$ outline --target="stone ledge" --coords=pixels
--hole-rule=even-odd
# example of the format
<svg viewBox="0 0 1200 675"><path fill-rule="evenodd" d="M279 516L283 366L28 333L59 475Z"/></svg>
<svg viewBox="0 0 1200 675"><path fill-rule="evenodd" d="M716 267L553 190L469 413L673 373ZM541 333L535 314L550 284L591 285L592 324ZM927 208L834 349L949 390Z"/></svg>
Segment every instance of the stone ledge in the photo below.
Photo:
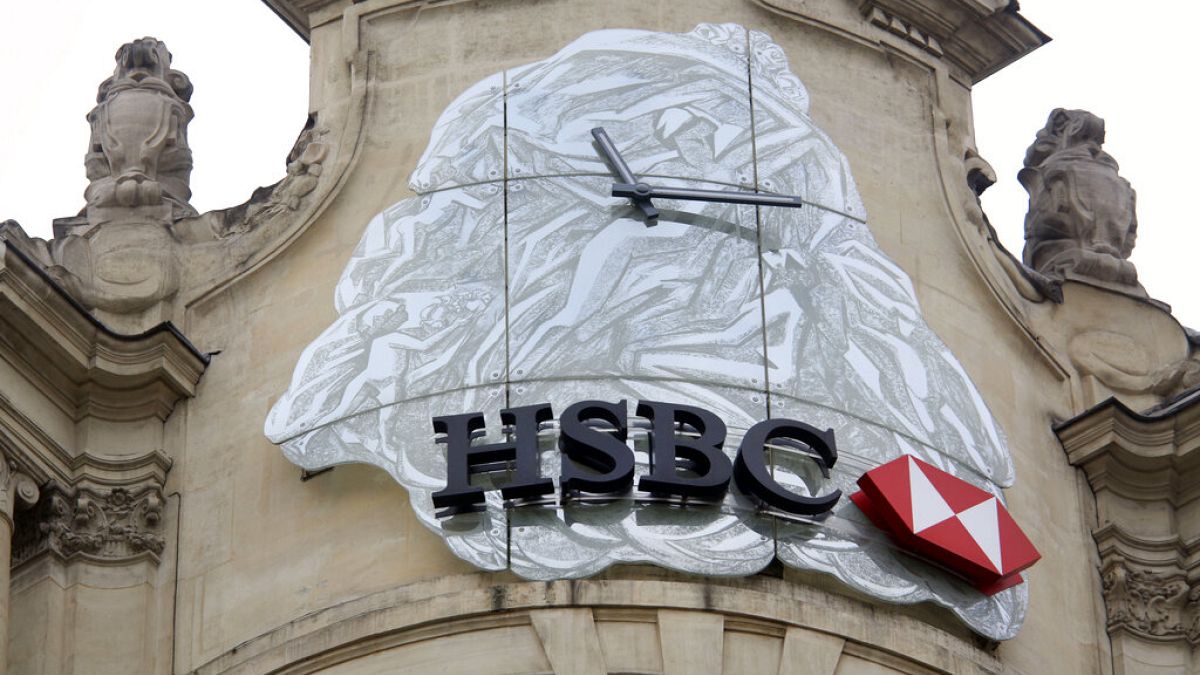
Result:
<svg viewBox="0 0 1200 675"><path fill-rule="evenodd" d="M1078 416L1055 426L1054 430L1067 453L1070 463L1084 470L1095 492L1108 491L1121 498L1135 500L1164 500L1178 508L1200 497L1200 404L1200 398L1192 390L1160 408L1146 413L1137 413L1115 398L1110 398Z"/></svg>
<svg viewBox="0 0 1200 675"><path fill-rule="evenodd" d="M310 16L313 12L331 5L342 3L344 0L263 0L263 2L303 39L308 42L310 38Z"/></svg>
<svg viewBox="0 0 1200 675"><path fill-rule="evenodd" d="M1006 0L863 0L859 10L873 24L940 58L944 58L961 68L976 83L1051 40L1019 13L1017 3ZM330 20L351 4L345 0L262 0L265 4L307 42L310 38L312 26ZM395 4L436 4L428 2L394 0ZM788 11L799 11L789 6Z"/></svg>
<svg viewBox="0 0 1200 675"><path fill-rule="evenodd" d="M96 319L64 291L37 262L14 245L15 234L8 228L0 230L0 355L76 421L88 416L107 420L124 421L154 417L164 421L181 398L193 396L200 377L208 363L208 356L200 352L172 325L166 322L137 335L118 334Z"/></svg>
<svg viewBox="0 0 1200 675"><path fill-rule="evenodd" d="M920 48L957 66L969 77L972 83L976 83L1048 42L1050 38L1034 26L1019 13L1017 3L1004 0L864 0L859 9L871 23L912 43Z"/></svg>

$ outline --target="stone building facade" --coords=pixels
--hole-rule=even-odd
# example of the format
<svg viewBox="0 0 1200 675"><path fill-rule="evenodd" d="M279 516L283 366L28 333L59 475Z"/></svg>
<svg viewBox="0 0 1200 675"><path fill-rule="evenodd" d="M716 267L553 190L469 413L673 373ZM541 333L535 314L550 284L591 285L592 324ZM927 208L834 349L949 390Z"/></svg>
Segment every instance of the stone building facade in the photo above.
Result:
<svg viewBox="0 0 1200 675"><path fill-rule="evenodd" d="M55 220L52 241L31 238L12 220L0 224L0 552L0 674L113 673L1184 673L1199 670L1200 600L1196 472L1200 466L1200 339L1143 290L1129 260L1137 230L1133 191L1104 147L1104 121L1084 111L1055 110L1033 138L1020 179L1031 195L1021 259L1000 247L977 198L997 178L972 141L971 86L1049 40L1005 0L265 0L312 48L309 121L286 160L286 175L239 206L200 215L189 204L191 83L153 37L119 47L113 77L100 84L84 164L90 182L81 215ZM768 474L795 497L851 491L862 473L909 453L1001 499L1042 557L1017 585L988 596L874 528L848 497L813 517L752 498L737 447L759 421L783 417L831 430L839 455L813 458L820 440L770 445ZM692 420L654 431L654 400L707 409L727 427L732 486L707 496L641 488L586 498L563 488L566 422L537 418L534 481L511 456L469 482L487 493L461 513L444 513L455 415L482 411L489 443L516 445L521 423L498 413L550 400L557 415L583 399L607 401L643 480L665 434L691 448L707 429ZM645 192L612 196L612 182L720 192L709 203ZM684 481L703 478L706 461L688 457ZM762 204L778 193L798 198L799 209ZM497 489L528 478L524 495ZM610 132L613 152L590 129Z"/></svg>

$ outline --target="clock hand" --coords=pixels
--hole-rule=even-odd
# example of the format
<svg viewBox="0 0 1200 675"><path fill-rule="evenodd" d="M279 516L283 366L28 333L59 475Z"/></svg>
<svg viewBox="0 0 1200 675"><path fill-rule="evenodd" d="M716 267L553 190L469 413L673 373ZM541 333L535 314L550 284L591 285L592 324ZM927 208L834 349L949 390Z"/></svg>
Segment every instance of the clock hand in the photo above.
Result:
<svg viewBox="0 0 1200 675"><path fill-rule="evenodd" d="M620 179L626 183L633 184L639 182L617 150L613 142L606 132L603 127L592 128L591 132L597 142L601 151L617 174ZM648 222L647 225L654 225L660 213L653 205L648 197L630 195L634 205L641 210Z"/></svg>
<svg viewBox="0 0 1200 675"><path fill-rule="evenodd" d="M637 183L636 178L617 150L614 143L607 134L603 127L592 128L591 132L599 145L602 152L605 156L610 164L615 170L621 180L627 183Z"/></svg>
<svg viewBox="0 0 1200 675"><path fill-rule="evenodd" d="M613 184L612 195L618 197L627 197L633 199L667 198L699 201L768 206L801 207L803 203L800 197L739 191L707 190L680 188L667 188L653 187L645 183L640 182L635 184L619 183Z"/></svg>

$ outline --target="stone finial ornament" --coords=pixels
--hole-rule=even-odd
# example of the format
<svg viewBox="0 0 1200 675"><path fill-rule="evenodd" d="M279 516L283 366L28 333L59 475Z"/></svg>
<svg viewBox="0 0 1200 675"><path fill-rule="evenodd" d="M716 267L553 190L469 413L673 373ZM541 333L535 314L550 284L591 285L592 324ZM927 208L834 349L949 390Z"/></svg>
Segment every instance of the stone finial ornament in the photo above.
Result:
<svg viewBox="0 0 1200 675"><path fill-rule="evenodd" d="M192 160L185 130L194 113L188 103L193 87L186 75L170 67L172 58L164 43L152 37L146 37L121 46L115 55L116 67L113 75L99 86L96 106L87 116L91 129L91 140L85 163L89 185L85 191L90 221L94 208L115 207L137 208L169 205L171 220L197 214L188 202L191 195L189 184Z"/></svg>
<svg viewBox="0 0 1200 675"><path fill-rule="evenodd" d="M148 36L121 46L115 54L116 70L99 85L96 105L87 116L92 136L84 164L89 182L84 211L54 220L54 237L49 242L27 236L15 222L0 222L0 249L10 242L110 330L130 335L140 335L166 321L176 320L186 304L274 254L286 239L312 223L316 210L351 165L349 156L339 153L342 135L312 113L287 160L287 176L273 185L257 189L246 203L198 215L189 203L192 160L186 129L194 114L188 102L193 92L188 76L171 68L172 56L163 42Z"/></svg>
<svg viewBox="0 0 1200 675"><path fill-rule="evenodd" d="M1118 175L1118 163L1101 148L1105 138L1104 121L1088 111L1055 109L1029 149L1018 178L1029 194L1029 208L1025 221L1024 263L1050 279L1083 278L1101 285L1145 297L1134 266L1129 260L1136 237L1135 192L1127 181Z"/></svg>

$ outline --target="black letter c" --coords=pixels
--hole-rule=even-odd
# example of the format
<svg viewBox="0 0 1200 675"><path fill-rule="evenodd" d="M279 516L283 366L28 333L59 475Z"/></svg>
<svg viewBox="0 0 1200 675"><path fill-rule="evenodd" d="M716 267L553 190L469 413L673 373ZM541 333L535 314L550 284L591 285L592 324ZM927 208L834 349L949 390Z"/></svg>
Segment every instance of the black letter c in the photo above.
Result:
<svg viewBox="0 0 1200 675"><path fill-rule="evenodd" d="M803 515L817 515L829 511L840 499L841 491L837 490L825 496L813 497L800 496L787 490L774 480L768 469L765 456L766 444L774 438L788 438L807 444L824 462L825 467L832 467L838 459L832 429L822 432L809 425L789 419L773 419L760 422L749 429L742 440L735 462L734 471L735 483L743 493L751 494L770 505L787 512Z"/></svg>

